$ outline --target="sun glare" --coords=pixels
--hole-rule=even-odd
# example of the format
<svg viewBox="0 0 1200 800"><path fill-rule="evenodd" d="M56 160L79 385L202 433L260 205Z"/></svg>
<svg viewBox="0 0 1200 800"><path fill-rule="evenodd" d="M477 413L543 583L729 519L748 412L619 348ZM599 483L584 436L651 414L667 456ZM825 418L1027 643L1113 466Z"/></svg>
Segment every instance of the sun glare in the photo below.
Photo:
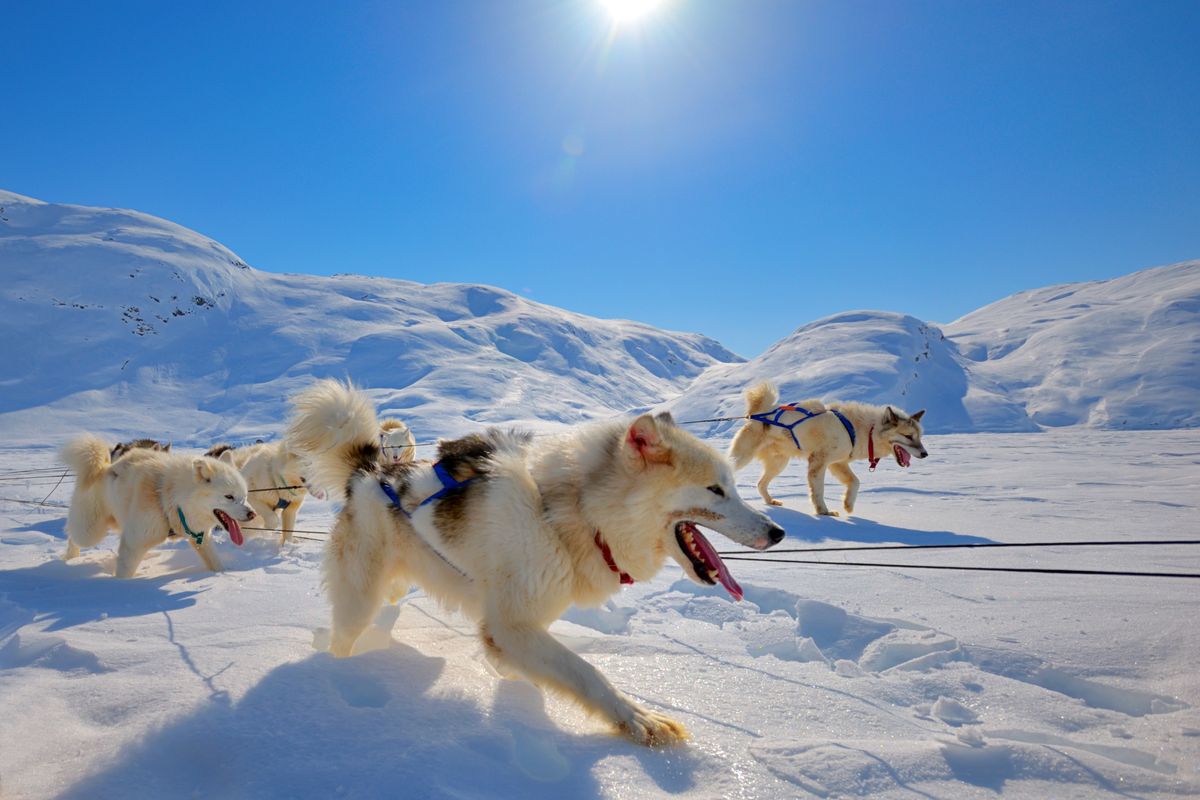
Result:
<svg viewBox="0 0 1200 800"><path fill-rule="evenodd" d="M635 22L645 17L662 5L662 0L600 0L616 24L623 24Z"/></svg>

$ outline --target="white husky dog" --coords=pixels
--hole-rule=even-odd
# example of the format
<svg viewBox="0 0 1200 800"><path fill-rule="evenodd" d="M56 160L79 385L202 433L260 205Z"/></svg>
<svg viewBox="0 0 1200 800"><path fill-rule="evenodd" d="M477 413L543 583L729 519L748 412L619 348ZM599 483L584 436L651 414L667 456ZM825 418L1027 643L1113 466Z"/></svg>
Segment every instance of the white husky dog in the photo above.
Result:
<svg viewBox="0 0 1200 800"><path fill-rule="evenodd" d="M635 741L653 746L686 738L682 724L640 706L610 684L597 669L554 639L546 628L572 604L599 605L627 582L649 580L670 556L691 580L708 586L719 582L738 600L743 592L695 523L717 530L743 545L763 550L783 539L784 530L739 499L728 460L663 416L596 424L533 444L529 437L495 430L439 443L438 462L390 463L381 457L375 413L367 396L349 386L325 380L298 396L288 438L312 460L321 485L341 487L346 501L332 532L324 562L324 576L333 611L331 651L346 657L381 605L393 581L416 582L448 608L458 608L477 621L486 655L498 667L560 692L609 721Z"/></svg>
<svg viewBox="0 0 1200 800"><path fill-rule="evenodd" d="M825 472L827 468L846 488L843 504L847 514L853 513L860 482L848 465L851 461L868 459L873 470L880 459L875 455L892 453L900 467L908 467L912 456L923 459L929 454L921 442L923 409L909 416L888 406L877 406L854 402L808 400L785 406L778 406L778 390L771 383L762 383L746 391L747 415L764 415L773 422L748 420L735 436L729 451L736 469L740 470L756 457L764 464L764 471L757 487L764 501L771 505L782 505L769 494L769 483L784 470L793 456L807 458L807 474L811 501L818 515L838 516L826 506L824 495Z"/></svg>
<svg viewBox="0 0 1200 800"><path fill-rule="evenodd" d="M416 442L410 428L401 420L394 418L386 418L380 421L380 442L384 457L396 462L411 462L415 460L415 452Z"/></svg>
<svg viewBox="0 0 1200 800"><path fill-rule="evenodd" d="M247 502L247 485L229 458L192 457L148 448L131 449L115 461L110 461L109 446L93 434L84 434L67 443L59 455L76 474L76 484L67 518L68 547L64 559L78 557L81 548L97 545L111 529L118 529L120 537L115 575L121 578L132 577L148 550L173 535L186 535L206 566L215 572L222 569L210 532L219 523L237 545L244 541L237 520L250 521L256 514Z"/></svg>
<svg viewBox="0 0 1200 800"><path fill-rule="evenodd" d="M294 530L296 516L307 495L311 495L320 501L326 494L318 487L310 485L306 472L304 460L283 439L273 442L260 442L241 448L222 443L209 449L204 455L216 458L228 457L241 472L249 488L249 503L263 523L259 527L271 530L281 530L280 544L287 544Z"/></svg>

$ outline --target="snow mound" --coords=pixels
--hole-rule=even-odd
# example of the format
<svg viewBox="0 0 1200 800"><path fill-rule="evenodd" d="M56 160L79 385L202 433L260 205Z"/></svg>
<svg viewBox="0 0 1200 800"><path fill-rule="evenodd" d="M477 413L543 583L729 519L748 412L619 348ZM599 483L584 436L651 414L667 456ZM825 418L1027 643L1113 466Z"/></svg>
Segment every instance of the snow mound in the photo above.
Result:
<svg viewBox="0 0 1200 800"><path fill-rule="evenodd" d="M1200 426L1200 278L1200 260L1140 271L1110 280L1054 286L1018 293L965 316L944 328L947 335L971 364L972 378L1019 402L1034 422L1046 426L1084 425L1102 428L1175 428Z"/></svg>
<svg viewBox="0 0 1200 800"><path fill-rule="evenodd" d="M6 279L0 290L0 337L19 344L0 365L0 431L11 441L56 441L82 428L205 444L217 438L267 436L279 429L289 395L316 377L350 377L372 391L379 405L411 422L420 439L457 431L468 421L495 422L516 419L568 422L605 417L676 394L709 365L740 360L716 342L700 335L669 333L635 322L597 319L532 302L500 289L477 285L431 284L347 275L328 277L260 273L219 243L178 225L134 211L51 204L0 191L0 258Z"/></svg>
<svg viewBox="0 0 1200 800"><path fill-rule="evenodd" d="M879 311L857 311L834 315L806 325L746 363L711 367L676 400L666 405L680 421L745 414L744 389L766 379L776 382L783 402L815 397L897 405L911 412L926 407L925 427L933 433L972 430L980 425L967 408L988 406L986 426L992 429L1029 430L1033 427L1020 409L1005 398L971 383L966 361L939 328L910 316ZM720 423L713 426L716 432L740 423Z"/></svg>

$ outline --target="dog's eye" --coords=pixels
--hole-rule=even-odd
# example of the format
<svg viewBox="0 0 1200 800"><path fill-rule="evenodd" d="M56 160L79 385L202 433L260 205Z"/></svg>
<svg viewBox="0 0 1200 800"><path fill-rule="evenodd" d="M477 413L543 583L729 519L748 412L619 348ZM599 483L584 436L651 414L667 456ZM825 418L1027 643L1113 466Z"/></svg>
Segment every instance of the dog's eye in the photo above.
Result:
<svg viewBox="0 0 1200 800"><path fill-rule="evenodd" d="M230 494L226 494L228 495L225 495L225 499L230 501L234 501L234 496Z"/></svg>
<svg viewBox="0 0 1200 800"><path fill-rule="evenodd" d="M707 487L708 490L719 497L725 497L725 492L721 486L715 484Z"/></svg>

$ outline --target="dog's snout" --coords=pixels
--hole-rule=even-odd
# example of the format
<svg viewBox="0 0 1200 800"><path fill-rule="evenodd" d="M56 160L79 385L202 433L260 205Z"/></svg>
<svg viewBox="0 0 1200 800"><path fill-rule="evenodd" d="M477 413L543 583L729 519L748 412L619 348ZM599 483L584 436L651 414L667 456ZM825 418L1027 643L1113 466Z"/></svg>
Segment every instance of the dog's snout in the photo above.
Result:
<svg viewBox="0 0 1200 800"><path fill-rule="evenodd" d="M774 546L784 539L786 532L782 527L775 526L768 532L769 546Z"/></svg>
<svg viewBox="0 0 1200 800"><path fill-rule="evenodd" d="M252 509L247 509L245 519L245 521L250 521L256 519L256 512Z"/></svg>
<svg viewBox="0 0 1200 800"><path fill-rule="evenodd" d="M919 452L918 457L919 459L923 459L927 457L928 453L926 450L923 449Z"/></svg>

